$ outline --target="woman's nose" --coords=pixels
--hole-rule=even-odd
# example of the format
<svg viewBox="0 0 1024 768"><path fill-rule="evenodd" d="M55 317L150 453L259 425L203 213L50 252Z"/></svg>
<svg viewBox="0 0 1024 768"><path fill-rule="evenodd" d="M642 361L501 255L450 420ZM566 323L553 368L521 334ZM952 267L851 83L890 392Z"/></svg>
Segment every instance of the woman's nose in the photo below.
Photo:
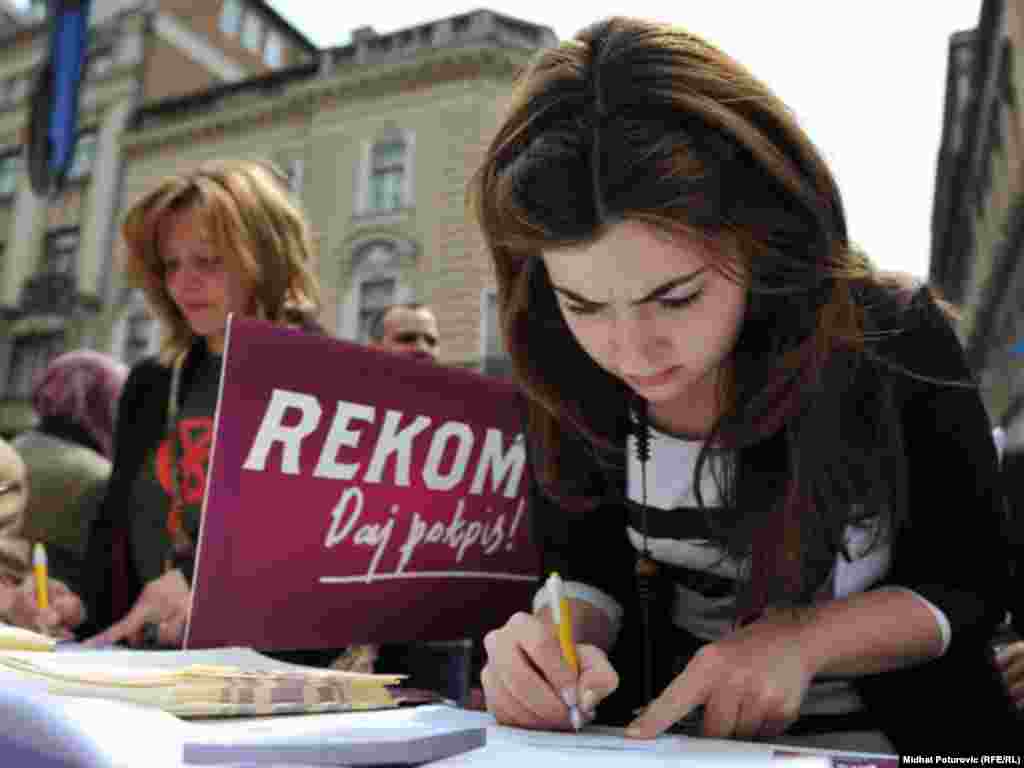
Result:
<svg viewBox="0 0 1024 768"><path fill-rule="evenodd" d="M174 275L180 287L184 288L189 287L194 287L201 282L199 270L187 265L182 265Z"/></svg>
<svg viewBox="0 0 1024 768"><path fill-rule="evenodd" d="M628 374L647 375L657 372L656 368L664 354L667 340L660 335L656 321L639 307L638 310L625 313L616 319L612 339L614 353L619 369Z"/></svg>

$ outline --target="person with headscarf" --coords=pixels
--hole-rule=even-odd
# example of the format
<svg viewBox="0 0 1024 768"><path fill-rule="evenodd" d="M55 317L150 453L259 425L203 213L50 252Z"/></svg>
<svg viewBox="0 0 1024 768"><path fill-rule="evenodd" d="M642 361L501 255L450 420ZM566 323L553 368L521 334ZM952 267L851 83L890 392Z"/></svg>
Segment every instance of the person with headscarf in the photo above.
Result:
<svg viewBox="0 0 1024 768"><path fill-rule="evenodd" d="M27 470L28 499L19 533L22 545L26 550L31 542L39 541L46 545L50 573L59 581L77 583L90 576L82 571L89 534L105 492L112 465L114 427L118 401L127 376L128 368L110 356L96 351L83 349L61 354L51 362L33 387L32 404L39 421L38 427L18 435L12 444L25 463Z"/></svg>

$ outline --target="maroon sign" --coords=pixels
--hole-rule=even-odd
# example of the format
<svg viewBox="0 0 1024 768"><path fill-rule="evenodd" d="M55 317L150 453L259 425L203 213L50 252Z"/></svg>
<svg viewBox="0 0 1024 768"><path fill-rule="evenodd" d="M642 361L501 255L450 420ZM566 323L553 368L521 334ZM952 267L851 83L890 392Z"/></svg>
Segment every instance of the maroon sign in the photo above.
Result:
<svg viewBox="0 0 1024 768"><path fill-rule="evenodd" d="M517 396L508 382L253 320L233 318L229 322L211 460L199 538L186 648L244 645L267 650L340 647L350 643L453 639L477 636L501 624L516 610L528 610L540 562L529 539L525 505L527 479Z"/></svg>

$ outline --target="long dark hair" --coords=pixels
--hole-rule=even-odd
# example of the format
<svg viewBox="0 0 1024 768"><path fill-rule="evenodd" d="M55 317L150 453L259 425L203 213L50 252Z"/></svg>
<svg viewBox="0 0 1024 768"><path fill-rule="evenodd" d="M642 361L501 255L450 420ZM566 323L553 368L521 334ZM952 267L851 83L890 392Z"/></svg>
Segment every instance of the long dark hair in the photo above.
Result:
<svg viewBox="0 0 1024 768"><path fill-rule="evenodd" d="M622 404L631 401L626 387L591 361L564 323L541 258L544 251L593 243L616 223L629 219L702 238L711 245L714 269L749 286L748 305L722 394L723 410L697 462L698 477L713 445L733 448L742 459L725 465L719 477L724 503L742 511L738 522L727 529L709 516L726 551L751 563L744 604L758 609L769 601L807 600L816 585L805 575L842 551L845 526L881 513L887 529L900 524L906 506L900 422L877 366L867 365L874 341L898 330L901 295L848 240L840 193L824 161L784 104L741 65L701 39L676 27L617 17L587 27L572 40L538 54L521 78L506 116L470 185L469 204L480 225L496 270L502 327L515 371L529 398L529 426L539 481L549 495L588 502L593 491L572 477L570 455L580 445L610 461L621 448ZM776 473L746 460L771 438L784 458ZM764 499L776 499L766 513Z"/></svg>

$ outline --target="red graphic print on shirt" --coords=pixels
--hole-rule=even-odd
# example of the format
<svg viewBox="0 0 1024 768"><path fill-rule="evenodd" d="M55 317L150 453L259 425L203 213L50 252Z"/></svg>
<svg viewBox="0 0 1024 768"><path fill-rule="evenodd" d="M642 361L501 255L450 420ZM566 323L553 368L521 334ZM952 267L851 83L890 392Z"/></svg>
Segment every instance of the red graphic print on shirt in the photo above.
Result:
<svg viewBox="0 0 1024 768"><path fill-rule="evenodd" d="M204 417L182 418L177 423L177 443L173 452L176 458L178 491L176 496L174 476L172 470L172 449L170 436L161 442L158 448L156 460L156 475L159 483L170 498L167 528L173 539L180 537L183 526L183 506L188 505L198 505L202 503L205 491L209 458L213 435L213 418Z"/></svg>

